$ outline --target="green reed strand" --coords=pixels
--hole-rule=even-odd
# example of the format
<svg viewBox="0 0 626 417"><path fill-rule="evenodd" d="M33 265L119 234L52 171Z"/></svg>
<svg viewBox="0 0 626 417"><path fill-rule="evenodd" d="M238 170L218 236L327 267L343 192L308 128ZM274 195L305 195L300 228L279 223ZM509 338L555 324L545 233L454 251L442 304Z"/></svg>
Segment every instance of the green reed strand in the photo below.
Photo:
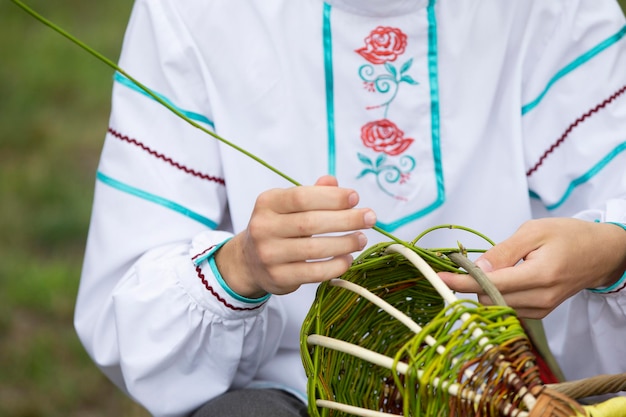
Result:
<svg viewBox="0 0 626 417"><path fill-rule="evenodd" d="M487 242L492 246L495 246L495 243L489 238L485 235L475 230L468 227L459 225L451 224L441 224L443 225L438 225L425 230L412 241L412 244L416 245L418 241L426 235L436 230L441 229L456 229L466 231L475 235L483 239Z"/></svg>
<svg viewBox="0 0 626 417"><path fill-rule="evenodd" d="M295 185L300 185L299 183L253 154L240 147L190 119L160 97L154 93L146 86L141 83L122 69L114 62L105 56L55 24L42 16L19 0L10 0L33 17L74 43L113 69L122 74L153 99L193 126L210 135L216 139L233 148L256 161L285 179Z"/></svg>
<svg viewBox="0 0 626 417"><path fill-rule="evenodd" d="M433 383L436 377L441 385L443 382L454 383L461 374L463 366L470 361L478 360L479 367L474 370L478 377L464 383L467 388L475 392L479 385L493 393L502 388L502 370L494 363L500 358L515 359L516 353L507 352L506 347L511 341L526 341L520 322L511 314L512 310L497 306L485 307L463 299L445 309L435 318L424 327L423 331L412 339L396 353L395 362L403 361L423 373L419 381L413 373L402 381L398 375L394 375L397 386L402 387L401 391L404 399L405 415L410 411L412 416L428 415L437 415L450 404L450 395ZM472 334L470 328L480 328L483 333L481 339L486 339L494 346L486 353ZM433 336L441 345L446 347L445 353L440 356L434 348L425 346L424 340L427 335ZM461 315L466 313L471 315L471 325L465 324L453 330L449 325L461 319Z"/></svg>
<svg viewBox="0 0 626 417"><path fill-rule="evenodd" d="M40 22L49 27L59 34L66 38L110 67L114 69L127 78L143 91L156 101L192 126L211 136L230 147L249 157L280 176L289 182L297 186L301 185L300 183L255 155L197 123L189 118L164 100L121 68L113 61L91 47L49 20L45 18L28 6L19 0L10 0L16 5ZM373 226L372 228L397 243L408 246L407 242L401 240L378 226Z"/></svg>

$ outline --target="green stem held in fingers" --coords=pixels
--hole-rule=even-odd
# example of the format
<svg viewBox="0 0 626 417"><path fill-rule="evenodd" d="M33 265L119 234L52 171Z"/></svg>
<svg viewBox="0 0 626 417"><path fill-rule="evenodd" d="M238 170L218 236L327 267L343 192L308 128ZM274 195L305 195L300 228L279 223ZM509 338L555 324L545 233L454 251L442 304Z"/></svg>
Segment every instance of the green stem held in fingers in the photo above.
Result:
<svg viewBox="0 0 626 417"><path fill-rule="evenodd" d="M212 131L195 122L168 103L117 65L116 63L55 24L42 16L34 10L19 0L10 0L27 13L45 25L49 27L95 57L99 60L123 75L152 98L182 119L194 127L208 134L223 143L249 157L296 186L302 185L292 178L255 155L229 141ZM375 225L373 229L394 241L403 245L408 246L408 244Z"/></svg>

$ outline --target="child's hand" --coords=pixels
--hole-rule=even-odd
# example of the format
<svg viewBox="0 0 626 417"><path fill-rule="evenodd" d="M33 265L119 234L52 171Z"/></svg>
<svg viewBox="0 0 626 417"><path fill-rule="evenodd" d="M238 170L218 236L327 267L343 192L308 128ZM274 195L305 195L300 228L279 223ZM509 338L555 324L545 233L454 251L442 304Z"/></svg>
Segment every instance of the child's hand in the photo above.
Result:
<svg viewBox="0 0 626 417"><path fill-rule="evenodd" d="M353 259L351 253L363 249L367 242L365 235L357 230L372 227L376 221L374 211L364 208L354 209L360 199L354 190L339 188L335 177L325 176L319 179L314 186L301 186L284 189L275 189L262 193L257 200L247 228L224 245L216 254L216 263L224 279L233 290L244 297L257 298L267 293L280 294L290 293L305 283L322 282L342 275L350 266ZM331 236L318 236L327 233L339 233Z"/></svg>
<svg viewBox="0 0 626 417"><path fill-rule="evenodd" d="M540 318L545 316L565 300L583 289L610 286L622 276L626 267L626 231L615 225L589 222L570 218L551 218L529 221L524 224L509 238L492 248L476 260L476 264L485 272L503 295L508 305L516 309L521 317ZM481 303L492 304L475 281L468 275L449 273L439 273L451 289L464 293L478 293Z"/></svg>

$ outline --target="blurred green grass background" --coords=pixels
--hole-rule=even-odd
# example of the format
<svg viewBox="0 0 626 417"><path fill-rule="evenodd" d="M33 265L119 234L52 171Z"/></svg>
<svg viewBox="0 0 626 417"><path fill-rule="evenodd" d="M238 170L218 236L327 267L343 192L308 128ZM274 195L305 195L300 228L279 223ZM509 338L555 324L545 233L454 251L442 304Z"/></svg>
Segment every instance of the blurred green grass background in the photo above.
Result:
<svg viewBox="0 0 626 417"><path fill-rule="evenodd" d="M0 417L71 416L148 416L145 411L133 403L107 380L93 364L78 341L73 328L73 312L89 219L96 167L108 120L113 71L25 13L10 1L0 1L0 173ZM25 0L28 5L109 57L117 59L132 0L110 0L103 2L68 0Z"/></svg>
<svg viewBox="0 0 626 417"><path fill-rule="evenodd" d="M146 412L123 395L96 369L82 348L74 332L72 319L90 213L96 165L107 126L113 71L25 13L8 0L0 3L0 48L1 54L0 81L0 417L49 417L148 416ZM110 58L117 59L132 0L109 0L105 2L27 0L28 5ZM620 0L623 8L626 0Z"/></svg>

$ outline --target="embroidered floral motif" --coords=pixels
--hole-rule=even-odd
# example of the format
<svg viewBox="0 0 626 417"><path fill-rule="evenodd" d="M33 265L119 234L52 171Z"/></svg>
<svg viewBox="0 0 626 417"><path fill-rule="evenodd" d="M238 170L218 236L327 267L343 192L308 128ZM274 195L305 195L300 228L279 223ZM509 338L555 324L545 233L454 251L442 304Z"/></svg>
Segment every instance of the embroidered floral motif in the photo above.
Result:
<svg viewBox="0 0 626 417"><path fill-rule="evenodd" d="M391 156L399 155L405 151L414 140L413 139L404 137L404 132L397 127L394 123L387 119L380 120L368 123L361 128L361 138L365 146L370 148L377 152L383 152Z"/></svg>
<svg viewBox="0 0 626 417"><path fill-rule="evenodd" d="M358 73L364 84L364 88L369 92L382 95L384 101L378 104L367 106L367 110L382 109L382 118L366 123L361 129L361 139L364 145L374 151L381 154L374 160L363 153L358 153L358 158L365 166L357 178L361 178L368 174L375 174L378 185L382 191L393 197L402 200L406 200L390 191L388 185L395 184L405 184L410 178L410 173L415 167L416 163L414 158L402 155L415 140L404 136L404 132L393 122L388 117L389 110L399 91L401 84L419 85L408 73L413 63L412 57L398 67L394 63L400 56L404 54L407 46L407 36L401 30L396 28L379 26L370 33L365 39L365 46L355 51L369 62L360 67ZM390 160L387 156L396 157Z"/></svg>
<svg viewBox="0 0 626 417"><path fill-rule="evenodd" d="M370 63L360 66L359 75L363 81L366 90L383 94L389 97L384 103L367 107L367 109L384 108L384 117L386 118L389 105L395 98L402 82L414 85L419 84L407 73L412 65L414 59L409 59L399 69L391 63L406 51L407 36L397 28L385 27L379 27L374 30L365 39L366 47L355 50ZM385 72L379 74L374 65L383 66Z"/></svg>
<svg viewBox="0 0 626 417"><path fill-rule="evenodd" d="M404 53L407 43L407 36L398 29L389 27L378 27L371 32L369 36L365 38L365 42L366 46L355 51L365 58L365 59L374 64L383 64L387 62L393 61L400 55Z"/></svg>
<svg viewBox="0 0 626 417"><path fill-rule="evenodd" d="M387 164L387 155L383 153L378 156L374 162L364 154L358 153L358 157L365 166L357 178L361 178L368 174L372 174L376 177L376 181L380 189L388 195L399 200L405 201L408 200L404 197L397 195L388 190L386 185L397 183L401 185L406 183L410 178L410 173L415 167L416 163L414 158L407 155L400 157L397 164Z"/></svg>
<svg viewBox="0 0 626 417"><path fill-rule="evenodd" d="M402 82L414 85L418 84L411 76L405 73L411 68L413 60L411 58L403 64L399 71L396 67L388 62L383 64L387 73L378 74L373 66L368 64L361 66L359 70L359 75L364 82L364 88L371 92L377 92L389 95L389 98L383 103L376 105L367 107L368 110L379 108L384 108L384 114L386 118L389 106L395 99L400 87Z"/></svg>

